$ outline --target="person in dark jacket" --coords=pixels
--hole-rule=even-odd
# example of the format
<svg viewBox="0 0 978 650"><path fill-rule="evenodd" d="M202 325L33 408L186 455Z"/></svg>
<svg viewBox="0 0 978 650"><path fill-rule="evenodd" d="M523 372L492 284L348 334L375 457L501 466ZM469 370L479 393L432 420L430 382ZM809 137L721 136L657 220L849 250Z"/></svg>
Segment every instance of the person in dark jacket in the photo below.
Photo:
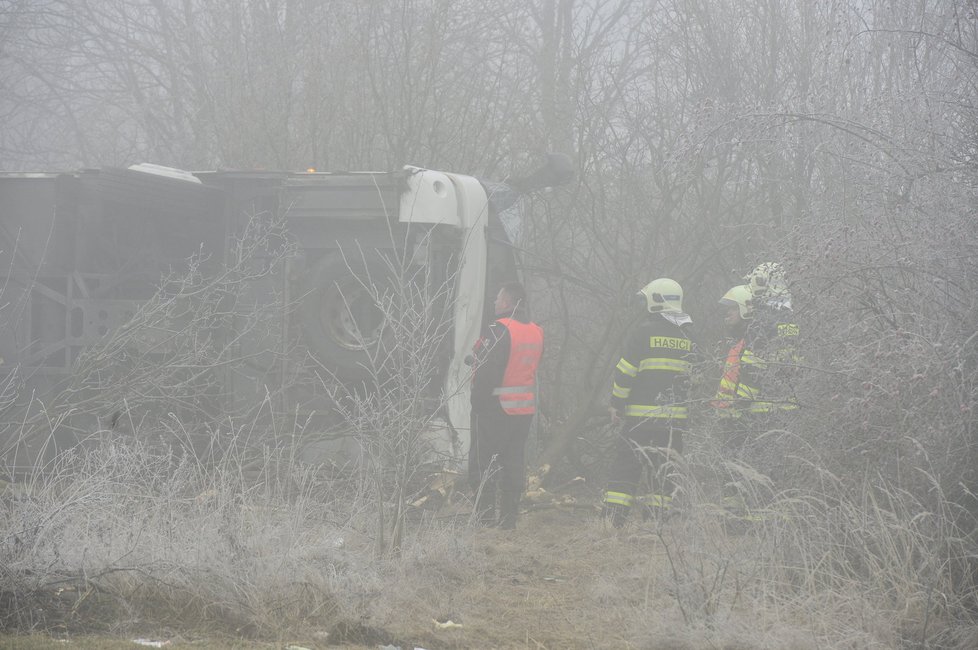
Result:
<svg viewBox="0 0 978 650"><path fill-rule="evenodd" d="M756 463L763 474L773 478L778 470L780 460L771 453L776 451L764 437L771 430L780 428L797 407L785 373L792 367L793 359L784 357L793 355L793 338L797 336L797 327L784 319L791 315L774 306L759 309L759 295L754 287L748 284L731 287L719 301L726 309L724 318L728 348L723 360L723 367L717 392L711 404L720 420L721 445L725 460L752 465ZM723 500L724 506L731 515L747 521L763 521L766 496L758 492L758 488L731 475L725 478Z"/></svg>
<svg viewBox="0 0 978 650"><path fill-rule="evenodd" d="M767 412L771 406L762 396L759 371L764 369L764 363L753 351L753 333L750 328L754 315L753 297L749 285L738 285L727 291L719 302L725 307L724 320L727 350L723 359L723 368L716 396L711 404L720 418L730 420Z"/></svg>
<svg viewBox="0 0 978 650"><path fill-rule="evenodd" d="M536 374L543 348L543 330L528 319L525 308L526 292L519 282L511 282L500 288L494 303L496 319L477 343L474 350L475 370L471 395L473 422L470 455L470 479L478 480L476 507L481 523L508 529L515 528L519 511L519 503L525 487L525 446L536 409Z"/></svg>
<svg viewBox="0 0 978 650"><path fill-rule="evenodd" d="M729 347L724 358L724 366L718 391L712 406L722 418L743 418L751 420L747 428L769 429L799 407L793 393L793 370L800 360L796 346L799 328L794 322L790 295L783 281L783 274L776 262L758 265L746 278L749 284L733 286L719 301L726 309L725 326Z"/></svg>
<svg viewBox="0 0 978 650"><path fill-rule="evenodd" d="M681 453L688 414L689 379L694 347L685 329L693 322L682 309L683 290L675 280L659 277L638 292L644 299L648 314L629 335L616 368L609 410L613 422L622 425L604 501L603 514L616 527L623 526L633 505L637 505L637 488L646 465L650 473L652 493L645 496L645 505L655 513L671 509L675 486L670 477L669 461Z"/></svg>

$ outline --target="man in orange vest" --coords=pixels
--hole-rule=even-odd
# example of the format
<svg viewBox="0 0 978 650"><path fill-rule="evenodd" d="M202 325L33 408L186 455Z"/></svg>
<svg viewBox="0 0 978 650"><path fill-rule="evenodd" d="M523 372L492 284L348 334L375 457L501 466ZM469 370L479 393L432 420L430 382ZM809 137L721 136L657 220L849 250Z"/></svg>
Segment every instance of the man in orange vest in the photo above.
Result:
<svg viewBox="0 0 978 650"><path fill-rule="evenodd" d="M525 315L526 292L519 282L504 284L498 293L494 304L496 319L475 347L475 371L471 395L473 419L472 444L470 450L470 478L479 477L482 483L476 505L482 523L506 529L515 528L519 510L519 503L525 487L525 445L536 408L536 375L543 348L543 330Z"/></svg>

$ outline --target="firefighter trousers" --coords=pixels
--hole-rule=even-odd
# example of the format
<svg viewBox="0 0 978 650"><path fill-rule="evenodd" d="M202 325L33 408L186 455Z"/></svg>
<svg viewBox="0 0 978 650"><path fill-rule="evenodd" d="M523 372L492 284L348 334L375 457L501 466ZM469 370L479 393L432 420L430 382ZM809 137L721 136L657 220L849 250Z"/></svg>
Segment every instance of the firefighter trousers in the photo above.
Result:
<svg viewBox="0 0 978 650"><path fill-rule="evenodd" d="M617 442L615 456L611 468L606 497L606 504L630 505L638 495L643 469L647 469L651 486L650 496L654 499L649 505L667 507L675 489L675 484L670 475L672 471L670 464L683 451L683 428L673 420L626 418Z"/></svg>

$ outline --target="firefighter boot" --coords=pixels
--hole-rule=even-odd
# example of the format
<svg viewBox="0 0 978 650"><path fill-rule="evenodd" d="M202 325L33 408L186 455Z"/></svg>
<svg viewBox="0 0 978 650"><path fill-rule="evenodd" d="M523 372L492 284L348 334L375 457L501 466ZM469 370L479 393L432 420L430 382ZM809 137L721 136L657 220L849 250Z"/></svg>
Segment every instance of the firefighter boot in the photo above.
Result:
<svg viewBox="0 0 978 650"><path fill-rule="evenodd" d="M618 504L605 503L602 508L602 519L607 522L610 521L613 527L617 529L623 528L627 520L630 509L630 507Z"/></svg>
<svg viewBox="0 0 978 650"><path fill-rule="evenodd" d="M673 510L672 495L648 494L638 497L636 500L640 507L643 522L663 520L676 511Z"/></svg>
<svg viewBox="0 0 978 650"><path fill-rule="evenodd" d="M615 528L621 528L625 525L630 511L634 502L634 497L629 493L613 490L609 490L604 493L604 498L602 510L602 518L606 521L610 521Z"/></svg>

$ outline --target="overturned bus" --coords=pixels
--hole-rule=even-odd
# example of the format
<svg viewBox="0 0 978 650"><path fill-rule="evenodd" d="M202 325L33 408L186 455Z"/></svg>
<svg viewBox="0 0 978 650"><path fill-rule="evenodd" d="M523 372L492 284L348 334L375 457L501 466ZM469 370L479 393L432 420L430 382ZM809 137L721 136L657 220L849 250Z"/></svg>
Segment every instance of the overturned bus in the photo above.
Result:
<svg viewBox="0 0 978 650"><path fill-rule="evenodd" d="M518 277L512 234L518 219L510 212L522 194L568 181L571 173L568 159L552 155L544 166L525 177L504 183L487 183L470 176L411 167L392 172L343 173L246 171L188 172L154 165L93 169L67 173L0 173L0 261L5 271L0 312L0 371L6 379L0 390L0 406L6 414L0 452L33 458L97 432L122 427L137 430L155 395L163 416L178 420L182 403L208 401L214 417L220 419L233 403L254 405L255 414L276 394L276 410L307 427L329 430L335 409L321 383L295 380L304 359L341 384L362 386L371 373L370 350L384 334L386 316L363 277L392 282L391 257L417 270L410 281L451 286L447 336L438 355L436 381L427 389L444 431L443 452L457 458L467 454L469 407L466 354L491 312L491 288ZM234 314L221 321L225 296L209 294L211 322L223 325L193 332L241 363L210 359L179 325L178 301L167 303L163 319L146 316L146 304L159 296L193 257L192 275L218 274L240 255L240 234L258 214L276 215L292 243L292 253L275 272L253 274L248 300L266 306L260 336L252 314ZM188 353L178 361L187 383L164 390L152 376L153 360L185 344ZM176 300L192 301L198 288L185 280ZM326 437L321 453L333 454L344 436ZM24 430L41 421L52 431L48 439ZM139 322L145 325L131 337L120 336Z"/></svg>

